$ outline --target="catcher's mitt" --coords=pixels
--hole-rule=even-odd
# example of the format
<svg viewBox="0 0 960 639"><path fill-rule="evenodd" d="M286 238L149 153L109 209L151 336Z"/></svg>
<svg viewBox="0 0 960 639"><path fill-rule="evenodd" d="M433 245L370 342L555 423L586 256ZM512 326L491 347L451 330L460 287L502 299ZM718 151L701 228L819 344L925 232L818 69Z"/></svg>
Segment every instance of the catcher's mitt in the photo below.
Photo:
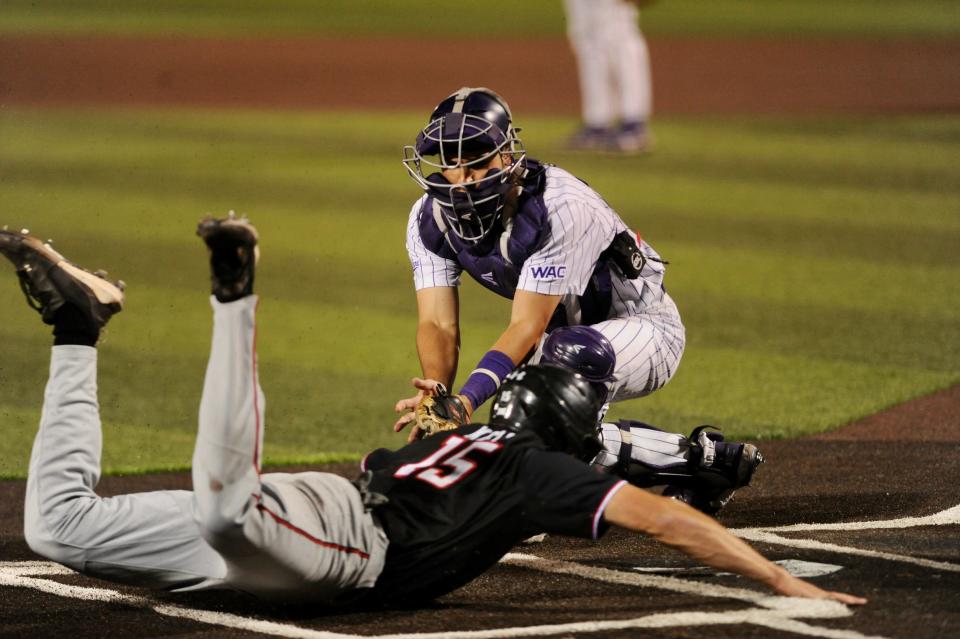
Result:
<svg viewBox="0 0 960 639"><path fill-rule="evenodd" d="M420 401L415 410L417 428L422 432L424 437L430 436L440 432L452 430L465 424L468 419L467 409L459 397L449 395L445 387L441 384L437 386L436 395L426 396Z"/></svg>

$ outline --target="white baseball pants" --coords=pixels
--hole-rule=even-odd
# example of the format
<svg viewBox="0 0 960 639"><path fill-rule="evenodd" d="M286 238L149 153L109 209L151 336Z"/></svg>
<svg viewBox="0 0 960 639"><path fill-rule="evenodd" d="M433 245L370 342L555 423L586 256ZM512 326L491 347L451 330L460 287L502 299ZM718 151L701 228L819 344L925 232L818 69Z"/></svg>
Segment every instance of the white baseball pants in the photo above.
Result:
<svg viewBox="0 0 960 639"><path fill-rule="evenodd" d="M565 0L568 36L577 60L580 86L582 115L585 125L598 128L611 126L616 120L631 122L646 122L652 113L652 82L648 46L638 26L638 10L632 3L621 0Z"/></svg>

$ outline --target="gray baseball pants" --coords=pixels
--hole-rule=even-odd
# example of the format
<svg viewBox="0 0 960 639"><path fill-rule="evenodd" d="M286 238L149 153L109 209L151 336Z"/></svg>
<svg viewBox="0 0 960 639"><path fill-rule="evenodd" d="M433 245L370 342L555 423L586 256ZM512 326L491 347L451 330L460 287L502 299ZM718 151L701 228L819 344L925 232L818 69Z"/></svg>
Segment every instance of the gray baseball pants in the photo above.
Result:
<svg viewBox="0 0 960 639"><path fill-rule="evenodd" d="M255 343L255 295L225 305L211 299L214 312L213 340L203 391L193 466L194 491L159 491L102 498L93 491L99 479L102 438L96 386L97 349L81 346L54 346L40 427L32 452L25 505L25 538L35 552L87 575L149 588L185 590L229 587L280 600L336 601L355 589L373 586L383 566L387 544L385 534L364 508L359 491L346 479L326 473L259 474L263 436L264 397L257 378Z"/></svg>

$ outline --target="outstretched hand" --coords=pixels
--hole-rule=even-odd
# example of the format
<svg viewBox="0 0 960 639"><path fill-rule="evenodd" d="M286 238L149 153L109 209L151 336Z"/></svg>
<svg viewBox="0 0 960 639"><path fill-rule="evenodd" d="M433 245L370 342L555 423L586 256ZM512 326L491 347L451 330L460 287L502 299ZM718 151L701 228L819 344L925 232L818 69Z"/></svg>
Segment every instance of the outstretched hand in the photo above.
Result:
<svg viewBox="0 0 960 639"><path fill-rule="evenodd" d="M774 589L780 594L788 596L834 600L847 605L862 605L868 603L865 598L860 597L840 592L823 590L811 583L792 576L787 573L780 582L775 585Z"/></svg>
<svg viewBox="0 0 960 639"><path fill-rule="evenodd" d="M409 424L416 421L415 408L425 396L435 395L440 382L431 379L413 378L411 383L418 391L416 395L398 401L395 406L395 411L402 414L394 425L394 432L400 432ZM423 437L423 432L414 424L410 431L407 441L412 442Z"/></svg>

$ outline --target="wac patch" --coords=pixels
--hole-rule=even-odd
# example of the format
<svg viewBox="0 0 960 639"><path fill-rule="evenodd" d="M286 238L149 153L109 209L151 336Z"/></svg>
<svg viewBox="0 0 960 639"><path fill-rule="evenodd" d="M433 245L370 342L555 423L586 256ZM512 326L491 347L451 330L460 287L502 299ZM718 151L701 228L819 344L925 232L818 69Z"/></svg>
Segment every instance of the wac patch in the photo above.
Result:
<svg viewBox="0 0 960 639"><path fill-rule="evenodd" d="M562 279L565 275L567 267L564 265L539 265L539 266L530 266L530 273L533 278L539 280L553 280Z"/></svg>

